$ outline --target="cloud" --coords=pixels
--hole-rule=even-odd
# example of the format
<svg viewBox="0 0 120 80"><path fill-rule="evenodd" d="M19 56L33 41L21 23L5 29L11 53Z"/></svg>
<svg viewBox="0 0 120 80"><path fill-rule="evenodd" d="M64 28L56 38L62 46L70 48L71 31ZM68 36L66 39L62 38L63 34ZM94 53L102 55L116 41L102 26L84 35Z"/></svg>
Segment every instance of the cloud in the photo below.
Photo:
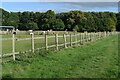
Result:
<svg viewBox="0 0 120 80"><path fill-rule="evenodd" d="M65 11L66 9L66 11L75 10L88 11L101 11L99 10L104 11L118 12L118 2L63 2L65 3L60 3L62 4L60 5L65 7L61 7L61 10Z"/></svg>
<svg viewBox="0 0 120 80"><path fill-rule="evenodd" d="M117 2L79 2L79 3L76 3L76 2L66 3L66 4L69 4L69 6L68 6L69 8L110 8L110 7L118 7L118 3ZM64 3L63 3L64 4ZM67 6L66 7L67 7Z"/></svg>
<svg viewBox="0 0 120 80"><path fill-rule="evenodd" d="M107 11L114 12L118 12L118 2L4 2L3 7L4 8L10 11L19 11L17 10L22 11L27 11L25 10L29 11L27 10L31 11L35 11L46 12L48 10L53 10L57 13L62 12L67 12L71 10L75 10L88 11Z"/></svg>

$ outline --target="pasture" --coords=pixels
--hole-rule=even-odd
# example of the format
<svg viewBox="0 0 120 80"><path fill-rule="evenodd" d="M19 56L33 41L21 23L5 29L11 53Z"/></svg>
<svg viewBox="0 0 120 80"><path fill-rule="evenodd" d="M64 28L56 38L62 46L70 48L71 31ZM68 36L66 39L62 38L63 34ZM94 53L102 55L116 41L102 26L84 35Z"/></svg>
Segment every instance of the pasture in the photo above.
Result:
<svg viewBox="0 0 120 80"><path fill-rule="evenodd" d="M92 42L81 46L81 47L74 48L70 48L64 49L57 51L46 51L42 50L34 53L28 53L19 55L16 57L16 61L12 61L12 60L8 62L4 62L2 68L3 66L3 78L7 78L5 77L12 78L114 78L118 77L118 73L120 72L118 69L118 58L119 60L118 53L118 39L117 35L113 35L96 41L97 42ZM2 60L6 60L6 58Z"/></svg>

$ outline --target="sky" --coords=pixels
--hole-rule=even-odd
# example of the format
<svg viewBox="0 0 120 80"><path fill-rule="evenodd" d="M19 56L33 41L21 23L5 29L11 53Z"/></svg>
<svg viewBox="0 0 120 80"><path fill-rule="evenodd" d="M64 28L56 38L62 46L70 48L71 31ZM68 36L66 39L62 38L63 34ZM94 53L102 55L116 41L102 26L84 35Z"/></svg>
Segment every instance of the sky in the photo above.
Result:
<svg viewBox="0 0 120 80"><path fill-rule="evenodd" d="M48 10L52 10L56 12L57 13L63 12L67 12L73 10L79 10L87 12L89 11L92 12L92 11L97 12L102 12L106 11L113 12L118 12L118 2L2 2L2 5L0 7L10 12L19 12L19 11L21 12L26 11L41 12L46 12Z"/></svg>

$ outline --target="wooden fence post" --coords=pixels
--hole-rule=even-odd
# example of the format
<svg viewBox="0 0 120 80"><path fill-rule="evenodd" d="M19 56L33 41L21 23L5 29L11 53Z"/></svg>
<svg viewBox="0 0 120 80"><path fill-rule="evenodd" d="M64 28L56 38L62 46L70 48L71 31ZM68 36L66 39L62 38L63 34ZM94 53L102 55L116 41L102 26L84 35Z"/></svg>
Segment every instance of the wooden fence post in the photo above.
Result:
<svg viewBox="0 0 120 80"><path fill-rule="evenodd" d="M94 41L94 32L92 32L92 41Z"/></svg>
<svg viewBox="0 0 120 80"><path fill-rule="evenodd" d="M84 43L88 42L86 40L86 32L84 32Z"/></svg>
<svg viewBox="0 0 120 80"><path fill-rule="evenodd" d="M56 34L55 37L56 49L57 51L58 49L58 34Z"/></svg>
<svg viewBox="0 0 120 80"><path fill-rule="evenodd" d="M66 41L66 34L63 34L64 42L64 47L67 48Z"/></svg>
<svg viewBox="0 0 120 80"><path fill-rule="evenodd" d="M97 39L97 31L96 33L96 41Z"/></svg>
<svg viewBox="0 0 120 80"><path fill-rule="evenodd" d="M93 33L91 31L91 40L92 42Z"/></svg>
<svg viewBox="0 0 120 80"><path fill-rule="evenodd" d="M86 32L86 42L88 42L89 36L88 37L88 32Z"/></svg>
<svg viewBox="0 0 120 80"><path fill-rule="evenodd" d="M107 37L106 30L104 33L104 37Z"/></svg>
<svg viewBox="0 0 120 80"><path fill-rule="evenodd" d="M108 30L106 33L106 37L108 37L109 33L108 35Z"/></svg>
<svg viewBox="0 0 120 80"><path fill-rule="evenodd" d="M97 32L95 32L95 40L97 40Z"/></svg>
<svg viewBox="0 0 120 80"><path fill-rule="evenodd" d="M99 39L99 31L97 34L97 38Z"/></svg>
<svg viewBox="0 0 120 80"><path fill-rule="evenodd" d="M82 42L84 45L85 41L85 31L83 34L83 38Z"/></svg>
<svg viewBox="0 0 120 80"><path fill-rule="evenodd" d="M100 39L100 32L98 32L98 39Z"/></svg>
<svg viewBox="0 0 120 80"><path fill-rule="evenodd" d="M77 34L75 34L75 43L77 47Z"/></svg>
<svg viewBox="0 0 120 80"><path fill-rule="evenodd" d="M31 45L32 43L31 47L32 45L32 51L34 54L34 33L30 33L31 35Z"/></svg>
<svg viewBox="0 0 120 80"><path fill-rule="evenodd" d="M90 41L92 41L92 33L90 33Z"/></svg>
<svg viewBox="0 0 120 80"><path fill-rule="evenodd" d="M87 33L87 43L89 40L89 33Z"/></svg>
<svg viewBox="0 0 120 80"><path fill-rule="evenodd" d="M89 41L91 41L91 33L89 31Z"/></svg>
<svg viewBox="0 0 120 80"><path fill-rule="evenodd" d="M95 33L95 31L93 35L95 37L92 39L96 40Z"/></svg>
<svg viewBox="0 0 120 80"><path fill-rule="evenodd" d="M90 33L88 33L88 41L90 41Z"/></svg>
<svg viewBox="0 0 120 80"><path fill-rule="evenodd" d="M15 32L13 32L12 37L12 50L13 56L13 60L15 60Z"/></svg>
<svg viewBox="0 0 120 80"><path fill-rule="evenodd" d="M100 34L100 38L102 38L102 31Z"/></svg>
<svg viewBox="0 0 120 80"><path fill-rule="evenodd" d="M79 42L79 46L81 43L81 33L79 33L79 40L78 38Z"/></svg>
<svg viewBox="0 0 120 80"><path fill-rule="evenodd" d="M82 44L83 40L83 34L81 32L80 35L81 33L80 38L81 36L80 41L82 45L83 43Z"/></svg>
<svg viewBox="0 0 120 80"><path fill-rule="evenodd" d="M72 34L70 34L70 45L72 48Z"/></svg>
<svg viewBox="0 0 120 80"><path fill-rule="evenodd" d="M98 39L97 36L97 31L96 34L96 41Z"/></svg>
<svg viewBox="0 0 120 80"><path fill-rule="evenodd" d="M96 40L96 31L94 34L94 40Z"/></svg>
<svg viewBox="0 0 120 80"><path fill-rule="evenodd" d="M91 36L92 36L91 40L94 41L93 37L94 39L94 33L92 32Z"/></svg>
<svg viewBox="0 0 120 80"><path fill-rule="evenodd" d="M48 50L48 45L47 34L45 34L45 49Z"/></svg>
<svg viewBox="0 0 120 80"><path fill-rule="evenodd" d="M88 42L87 35L87 31L85 31L85 42Z"/></svg>

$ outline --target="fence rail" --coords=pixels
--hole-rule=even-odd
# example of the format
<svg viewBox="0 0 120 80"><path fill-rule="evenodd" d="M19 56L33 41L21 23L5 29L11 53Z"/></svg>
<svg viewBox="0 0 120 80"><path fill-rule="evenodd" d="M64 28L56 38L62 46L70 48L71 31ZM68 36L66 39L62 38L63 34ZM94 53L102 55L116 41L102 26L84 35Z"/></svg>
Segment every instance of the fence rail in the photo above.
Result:
<svg viewBox="0 0 120 80"><path fill-rule="evenodd" d="M31 52L31 50L34 54L35 50L43 49L48 50L50 48L55 47L56 50L59 50L59 47L62 46L65 48L69 47L68 46L68 45L72 47L73 45L75 46L87 43L87 42L94 41L98 39L104 38L108 36L117 34L120 32L100 32L94 33L96 32L87 33L89 32L83 32L85 33L70 34L69 35L63 34L63 36L56 34L53 36L54 35L50 36L46 35L43 37L34 37L34 33L31 34L31 38L15 38L15 34L13 34L12 38L4 38L0 39L1 40L12 40L12 53L9 53L0 55L0 57L13 56L14 61L15 59L15 55L19 54L21 52L16 52L15 49L15 43L16 39L18 41L27 40L31 40L31 49L27 51L23 52L23 53L27 52ZM40 48L35 48L35 40L37 39L45 39L44 43L45 45L44 47ZM55 41L54 44L50 45L48 45L49 43L49 39L52 39L50 38L54 38ZM59 39L61 39L62 37L63 41L62 43L59 43ZM69 40L69 41L66 40L70 39Z"/></svg>

